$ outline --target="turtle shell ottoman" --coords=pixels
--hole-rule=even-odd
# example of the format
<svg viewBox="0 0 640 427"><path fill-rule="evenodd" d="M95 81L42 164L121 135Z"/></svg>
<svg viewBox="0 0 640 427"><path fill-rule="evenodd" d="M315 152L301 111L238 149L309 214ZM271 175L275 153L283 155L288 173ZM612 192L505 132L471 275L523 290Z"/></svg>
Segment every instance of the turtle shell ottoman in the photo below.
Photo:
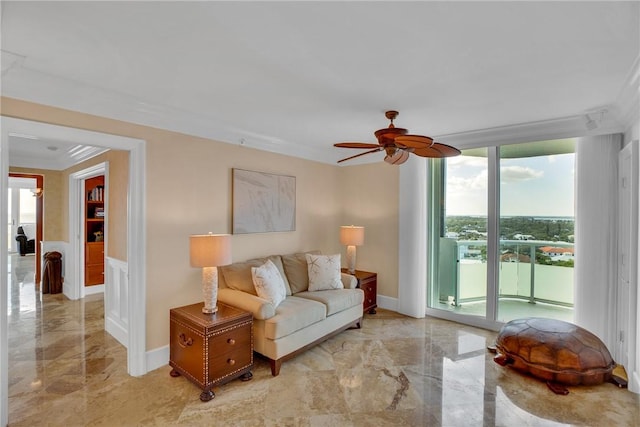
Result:
<svg viewBox="0 0 640 427"><path fill-rule="evenodd" d="M495 347L490 349L498 353L493 360L501 366L509 365L515 369L546 381L550 389L558 394L568 394L568 390L561 384L572 385L596 385L607 381L611 381L622 387L621 378L614 377L612 373L616 365L610 353L602 341L589 331L571 323L553 319L531 317L513 320L504 325L496 338Z"/></svg>

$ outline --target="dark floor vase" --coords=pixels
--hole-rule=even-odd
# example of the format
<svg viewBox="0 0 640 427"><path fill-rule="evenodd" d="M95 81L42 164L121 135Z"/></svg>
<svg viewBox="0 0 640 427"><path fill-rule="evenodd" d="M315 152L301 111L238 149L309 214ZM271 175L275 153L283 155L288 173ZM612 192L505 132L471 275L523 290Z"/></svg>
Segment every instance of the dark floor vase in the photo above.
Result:
<svg viewBox="0 0 640 427"><path fill-rule="evenodd" d="M45 253L44 258L45 262L44 265L42 287L42 293L49 293L53 294L62 292L62 287L63 281L61 268L62 266L62 260L61 262L62 254L59 252L54 251Z"/></svg>

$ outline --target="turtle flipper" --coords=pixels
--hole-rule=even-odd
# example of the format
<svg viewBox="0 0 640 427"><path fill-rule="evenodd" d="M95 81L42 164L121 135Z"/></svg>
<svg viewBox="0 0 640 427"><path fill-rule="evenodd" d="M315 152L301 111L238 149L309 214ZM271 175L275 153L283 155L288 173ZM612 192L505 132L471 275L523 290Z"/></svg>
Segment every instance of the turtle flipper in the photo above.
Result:
<svg viewBox="0 0 640 427"><path fill-rule="evenodd" d="M615 367L612 372L611 378L608 381L614 384L620 388L627 388L628 384L628 377L626 371L623 366L618 364Z"/></svg>
<svg viewBox="0 0 640 427"><path fill-rule="evenodd" d="M548 381L546 383L549 389L555 393L556 394L561 395L565 395L569 394L569 390L564 386L556 382Z"/></svg>

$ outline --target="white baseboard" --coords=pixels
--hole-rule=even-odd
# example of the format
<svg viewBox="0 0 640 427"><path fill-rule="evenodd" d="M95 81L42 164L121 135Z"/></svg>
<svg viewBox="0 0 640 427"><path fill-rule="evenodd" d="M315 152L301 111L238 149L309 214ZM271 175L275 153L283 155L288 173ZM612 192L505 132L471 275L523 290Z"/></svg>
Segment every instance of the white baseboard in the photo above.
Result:
<svg viewBox="0 0 640 427"><path fill-rule="evenodd" d="M398 302L397 298L388 297L383 295L377 295L377 304L379 308L397 312Z"/></svg>
<svg viewBox="0 0 640 427"><path fill-rule="evenodd" d="M128 331L121 326L117 324L114 320L107 317L105 320L105 331L111 335L127 349L128 343Z"/></svg>
<svg viewBox="0 0 640 427"><path fill-rule="evenodd" d="M84 294L85 296L90 295L102 293L104 293L104 291L105 287L103 283L102 285L84 286Z"/></svg>
<svg viewBox="0 0 640 427"><path fill-rule="evenodd" d="M169 361L170 353L170 349L169 345L168 345L146 352L146 369L148 373L154 370L168 365Z"/></svg>
<svg viewBox="0 0 640 427"><path fill-rule="evenodd" d="M63 283L63 293L67 298L71 300L76 300L80 297L76 297L74 293L74 285L68 281L66 279Z"/></svg>
<svg viewBox="0 0 640 427"><path fill-rule="evenodd" d="M640 394L640 372L636 371L637 372L633 372L631 382L632 382L631 387L628 387L634 392Z"/></svg>

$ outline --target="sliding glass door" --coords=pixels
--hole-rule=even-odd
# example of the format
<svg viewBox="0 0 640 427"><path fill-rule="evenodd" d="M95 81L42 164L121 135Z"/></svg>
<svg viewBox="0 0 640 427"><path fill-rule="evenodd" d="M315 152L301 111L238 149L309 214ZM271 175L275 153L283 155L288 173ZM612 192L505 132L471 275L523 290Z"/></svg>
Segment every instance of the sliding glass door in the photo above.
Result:
<svg viewBox="0 0 640 427"><path fill-rule="evenodd" d="M430 239L431 269L429 300L429 307L476 316L485 316L485 304L465 304L469 302L486 302L487 296L487 245L488 215L487 202L488 198L487 173L488 166L487 149L463 152L461 156L442 161L433 161L431 165L431 205L433 209L430 216L431 222L430 226L432 239Z"/></svg>
<svg viewBox="0 0 640 427"><path fill-rule="evenodd" d="M444 160L433 160L430 166L429 275L427 310L430 315L437 315L478 324L493 325L520 317L540 316L571 320L573 302L574 140L568 139L465 150L461 156Z"/></svg>

